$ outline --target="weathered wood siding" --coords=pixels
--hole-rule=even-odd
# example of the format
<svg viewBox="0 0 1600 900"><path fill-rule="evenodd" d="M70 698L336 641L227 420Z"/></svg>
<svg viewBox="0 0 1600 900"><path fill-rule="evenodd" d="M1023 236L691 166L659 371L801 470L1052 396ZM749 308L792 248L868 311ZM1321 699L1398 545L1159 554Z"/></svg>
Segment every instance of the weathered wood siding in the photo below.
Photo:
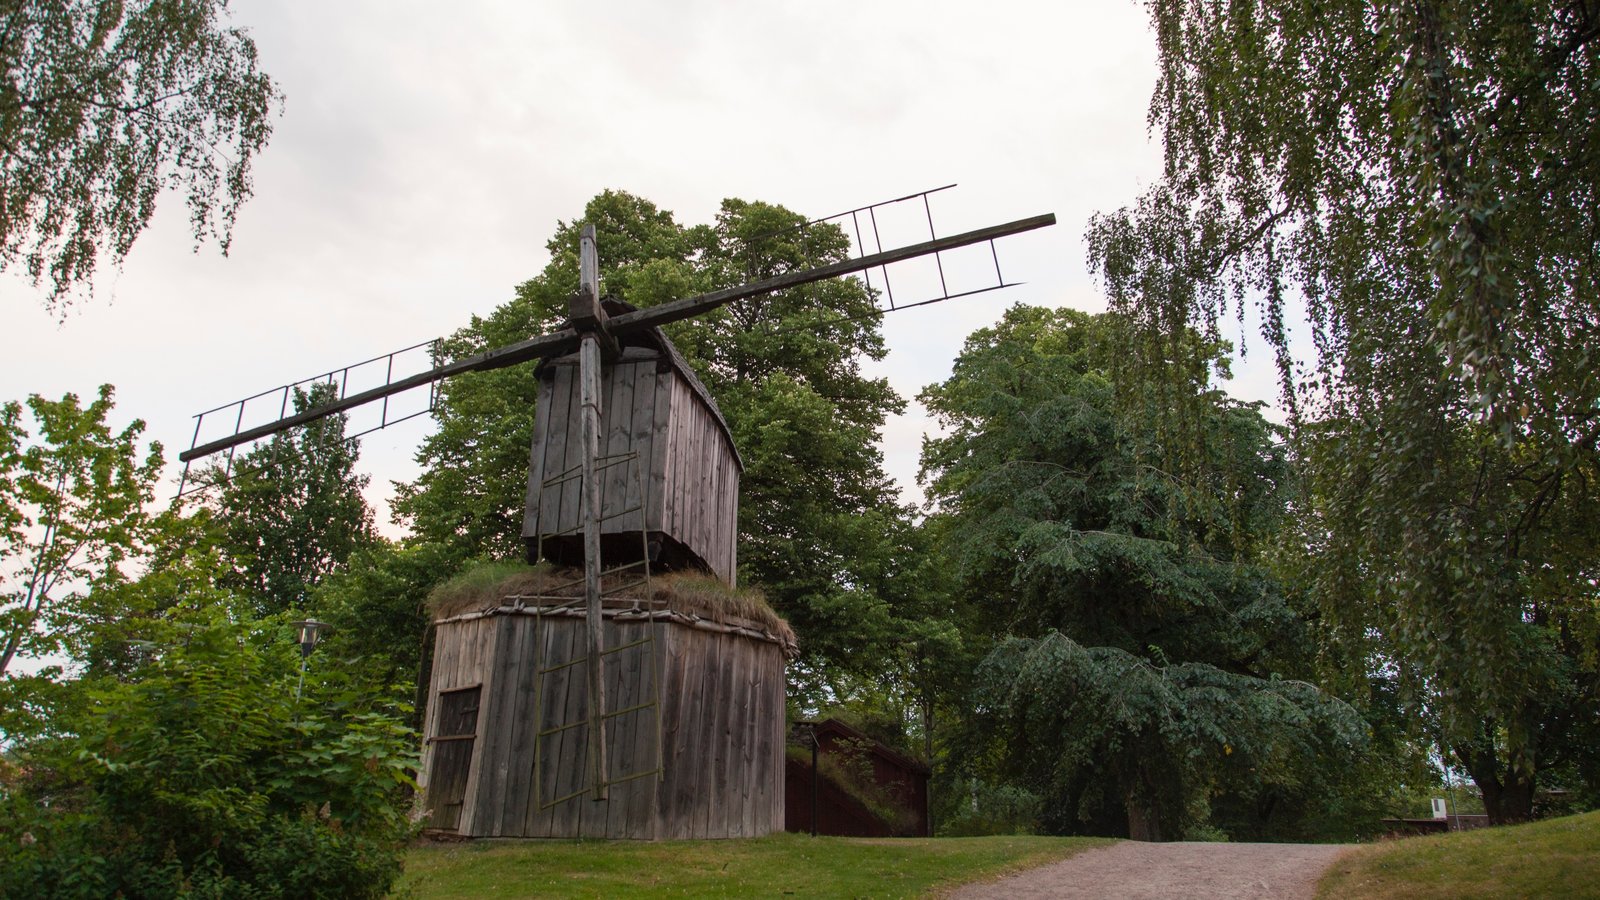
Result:
<svg viewBox="0 0 1600 900"><path fill-rule="evenodd" d="M740 468L732 446L712 412L685 380L672 375L670 383L657 387L667 396L670 407L667 426L666 453L653 462L661 467L660 529L695 550L712 570L731 584L736 570L737 509Z"/></svg>
<svg viewBox="0 0 1600 900"><path fill-rule="evenodd" d="M587 781L588 691L582 663L586 649L583 618L511 613L438 625L437 654L446 661L484 652L481 669L487 673L468 789L456 830L463 835L633 839L721 838L762 835L784 828L784 666L781 647L765 640L704 630L674 621L617 618L609 612L603 627L608 652L605 664L609 782L607 800L597 802ZM445 683L436 676L428 707L433 712Z"/></svg>
<svg viewBox="0 0 1600 900"><path fill-rule="evenodd" d="M634 550L644 530L674 543L730 584L736 571L737 505L740 465L730 439L705 401L658 350L630 346L619 359L602 367L601 457L637 456L626 462L613 460L600 471L602 528L606 555ZM557 546L582 527L578 467L581 463L577 366L573 357L555 360L545 368L538 392L523 535L530 540L553 535ZM545 487L545 481L564 475L567 480Z"/></svg>

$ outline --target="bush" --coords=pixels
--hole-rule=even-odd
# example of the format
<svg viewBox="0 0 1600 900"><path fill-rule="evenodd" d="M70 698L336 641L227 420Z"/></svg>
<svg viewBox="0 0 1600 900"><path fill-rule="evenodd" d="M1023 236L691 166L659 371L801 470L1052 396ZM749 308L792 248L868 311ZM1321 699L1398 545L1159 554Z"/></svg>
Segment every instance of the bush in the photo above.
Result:
<svg viewBox="0 0 1600 900"><path fill-rule="evenodd" d="M312 658L300 699L296 695L299 660L285 621L270 620L241 625L220 619L198 623L127 681L82 682L76 702L57 709L50 734L19 740L0 776L0 897L382 897L395 885L411 826L406 814L415 743L413 733L375 705L385 699L357 689L329 659Z"/></svg>
<svg viewBox="0 0 1600 900"><path fill-rule="evenodd" d="M1020 787L973 779L959 781L949 787L949 795L956 800L939 824L938 834L943 837L1034 834L1037 830L1042 801L1038 796Z"/></svg>

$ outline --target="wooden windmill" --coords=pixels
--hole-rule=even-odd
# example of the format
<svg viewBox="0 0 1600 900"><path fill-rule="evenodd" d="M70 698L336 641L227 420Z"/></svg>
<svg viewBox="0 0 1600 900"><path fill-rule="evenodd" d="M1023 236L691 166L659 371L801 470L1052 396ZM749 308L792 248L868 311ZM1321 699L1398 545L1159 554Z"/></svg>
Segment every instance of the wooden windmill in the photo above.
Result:
<svg viewBox="0 0 1600 900"><path fill-rule="evenodd" d="M893 310L1006 287L992 244L998 238L1055 224L1048 214L940 238L934 231L927 191L810 222L855 225L857 255L828 264L637 310L600 295L600 255L592 225L580 230L579 289L564 328L398 378L396 359L420 345L247 398L198 415L193 445L179 456L186 463L240 446L368 403L382 403L378 427L394 424L388 398L428 387L453 375L538 361L540 380L523 531L531 557L583 566L571 590L502 596L492 605L439 619L421 775L434 828L471 835L655 838L749 836L783 828L783 642L757 622L704 620L616 588L618 572L640 573L647 582L653 567L702 569L733 585L740 460L716 404L659 328L733 302L860 272ZM939 263L939 289L912 302L895 302L887 266L986 242L995 261L992 283L952 292ZM886 206L910 203L926 212L929 240L883 250L876 221ZM318 381L337 384L339 400L287 415L294 388ZM352 391L352 371L382 367L381 384ZM278 407L271 420L246 427L247 407ZM207 419L231 421L228 434L201 442ZM867 253L862 225L878 247Z"/></svg>

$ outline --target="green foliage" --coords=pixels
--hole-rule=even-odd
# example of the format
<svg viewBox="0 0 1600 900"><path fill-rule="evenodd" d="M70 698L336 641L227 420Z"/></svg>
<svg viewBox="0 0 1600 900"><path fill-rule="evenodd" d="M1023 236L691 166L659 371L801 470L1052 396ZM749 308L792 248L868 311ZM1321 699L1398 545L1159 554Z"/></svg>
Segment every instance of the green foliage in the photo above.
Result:
<svg viewBox="0 0 1600 900"><path fill-rule="evenodd" d="M79 616L79 625L66 646L76 665L71 673L87 681L103 677L127 679L153 654L155 646L151 623L172 615L187 592L199 585L209 585L226 570L223 552L218 549L219 527L205 509L186 516L180 503L150 517L142 553L128 567L140 571L139 577L95 583L79 604L92 613Z"/></svg>
<svg viewBox="0 0 1600 900"><path fill-rule="evenodd" d="M6 4L0 12L0 59L7 74L0 97L0 269L21 264L34 282L49 281L48 307L66 303L72 290L88 284L103 251L120 264L152 217L158 196L169 187L184 191L195 241L216 238L225 254L238 207L251 195L250 163L270 138L272 107L282 100L270 79L258 70L255 44L242 30L226 27L224 1L106 3L79 0L34 0Z"/></svg>
<svg viewBox="0 0 1600 900"><path fill-rule="evenodd" d="M884 380L863 378L861 360L882 358L885 352L872 296L857 280L835 279L729 306L673 330L673 337L695 365L725 413L746 467L741 483L739 556L744 577L762 586L778 610L799 632L804 671L854 672L872 677L882 672L882 655L896 646L905 595L895 580L910 563L901 553L908 514L897 503L876 445L886 415L904 407ZM844 259L850 240L836 227L799 228L804 218L777 205L729 199L723 203L714 227L698 229L699 263L711 288L727 286ZM826 676L800 688L820 696Z"/></svg>
<svg viewBox="0 0 1600 900"><path fill-rule="evenodd" d="M947 382L927 388L920 397L948 431L924 444L923 475L939 510L929 521L952 568L971 629L1000 641L979 669L975 737L964 749L967 779L1005 778L1045 799L1050 829L1129 832L1151 840L1177 838L1213 797L1272 795L1297 788L1309 770L1355 751L1366 731L1355 712L1295 678L1310 671L1311 636L1280 583L1263 567L1262 549L1284 516L1291 471L1272 429L1252 406L1235 403L1197 382L1186 387L1206 456L1179 475L1160 466L1165 450L1159 435L1143 427L1159 394L1150 385L1130 384L1119 392L1110 371L1117 321L1069 311L1016 307L996 326L971 335Z"/></svg>
<svg viewBox="0 0 1600 900"><path fill-rule="evenodd" d="M432 648L431 618L428 601L431 591L463 564L450 548L437 544L416 542L380 543L355 550L342 568L327 575L312 593L307 612L334 626L318 647L318 655L341 660L341 665L368 684L379 686L413 684L415 701L405 717L411 726L420 728L420 715L425 703Z"/></svg>
<svg viewBox="0 0 1600 900"><path fill-rule="evenodd" d="M944 801L935 807L939 836L946 837L1032 834L1037 829L1044 803L1038 795L1016 785L963 778L941 786L935 797Z"/></svg>
<svg viewBox="0 0 1600 900"><path fill-rule="evenodd" d="M370 480L357 472L358 446L345 438L345 415L325 416L276 436L233 462L231 473L216 465L195 477L211 487L216 517L222 528L224 544L236 570L234 584L254 598L259 613L268 614L306 606L308 595L326 575L342 569L352 553L376 544L371 511L360 492ZM338 387L319 383L308 392L295 389L294 411L301 412L337 399Z"/></svg>
<svg viewBox="0 0 1600 900"><path fill-rule="evenodd" d="M4 674L18 653L37 657L63 651L82 655L82 636L95 622L116 614L97 603L101 593L124 579L124 564L142 549L151 523L146 509L162 466L161 447L152 443L142 459L138 442L145 423L136 420L118 433L106 422L113 406L111 385L101 386L97 399L84 407L73 393L56 402L34 395L26 403L38 435L30 436L20 404L12 402L0 407L0 574L5 589L0 598L0 675Z"/></svg>
<svg viewBox="0 0 1600 900"><path fill-rule="evenodd" d="M1476 5L1323 3L1265 0L1226 8L1179 0L1149 6L1160 52L1160 78L1151 102L1151 123L1162 130L1167 176L1134 208L1098 218L1092 227L1093 260L1103 271L1115 305L1138 303L1140 318L1164 331L1258 291L1268 302L1267 338L1281 346L1284 302L1300 291L1319 330L1326 374L1361 382L1420 350L1449 364L1471 404L1504 422L1529 417L1540 431L1591 408L1595 385L1588 360L1595 323L1593 225L1597 168L1586 127L1600 91L1593 77L1600 50L1592 24L1583 13L1535 0ZM1348 361L1372 372L1338 371ZM1544 366L1526 365L1546 353Z"/></svg>
<svg viewBox="0 0 1600 900"><path fill-rule="evenodd" d="M1365 693L1350 691L1339 694L1361 712L1366 740L1323 756L1334 762L1297 767L1286 773L1289 777L1268 790L1213 793L1204 800L1207 819L1234 841L1259 841L1353 842L1378 838L1390 831L1382 819L1408 815L1429 816L1429 798L1442 796L1445 789L1432 751L1416 739L1414 716L1399 702L1393 679L1373 678Z"/></svg>
<svg viewBox="0 0 1600 900"><path fill-rule="evenodd" d="M1365 724L1353 709L1304 682L1233 674L1203 663L1161 665L1114 647L1086 648L1056 632L1039 639L1012 638L999 646L980 669L978 700L1004 727L1014 755L1049 754L1021 766L1040 790L1052 796L1076 797L1079 818L1087 818L1108 799L1124 803L1135 838L1159 840L1181 835L1188 821L1194 785L1218 784L1244 794L1257 794L1295 785L1302 772L1344 755L1365 741ZM1123 796L1107 798L1108 790L1120 790Z"/></svg>
<svg viewBox="0 0 1600 900"><path fill-rule="evenodd" d="M1311 483L1315 518L1308 517L1301 532L1313 589L1327 606L1345 655L1394 658L1409 690L1410 705L1430 711L1431 733L1474 776L1495 818L1528 818L1539 768L1573 765L1591 779L1597 774L1591 749L1598 732L1592 710L1600 707L1600 664L1595 651L1600 615L1593 602L1594 556L1600 537L1594 492L1600 457L1558 459L1524 439L1508 449L1482 426L1445 421L1430 439L1390 451L1381 432L1405 407L1376 411L1373 423L1330 421L1303 439L1316 477ZM1428 482L1401 485L1420 468L1430 472Z"/></svg>
<svg viewBox="0 0 1600 900"><path fill-rule="evenodd" d="M1275 350L1307 487L1291 548L1343 651L1338 664L1353 681L1382 668L1398 671L1411 703L1479 784L1494 818L1528 816L1539 767L1585 755L1594 738L1594 568L1600 534L1593 519L1600 395L1594 348L1600 345L1599 255L1595 254L1600 162L1592 150L1592 112L1600 98L1600 35L1587 11L1542 2L1370 4L1274 0L1219 6L1185 0L1149 5L1160 48L1160 79L1150 109L1166 148L1166 177L1132 207L1095 218L1090 227L1091 263L1104 277L1112 308L1131 325L1125 372L1162 384L1188 378L1199 356L1178 346L1191 327L1215 336L1220 318L1258 301L1264 338ZM1289 343L1289 325L1304 310L1311 349Z"/></svg>
<svg viewBox="0 0 1600 900"><path fill-rule="evenodd" d="M1211 452L1207 482L1184 483L1154 464L1150 436L1119 408L1108 372L1108 320L1070 311L1016 307L996 326L971 335L949 381L927 388L920 397L950 433L924 443L923 476L939 512L931 521L967 595L992 630L1038 634L1055 627L1091 645L1109 645L1158 659L1228 660L1263 671L1294 661L1308 646L1301 626L1275 583L1260 568L1253 553L1282 518L1289 470L1273 431L1252 406L1236 404L1214 393L1204 397Z"/></svg>
<svg viewBox="0 0 1600 900"><path fill-rule="evenodd" d="M158 446L139 458L139 421L117 434L107 426L112 390L85 408L71 394L57 402L29 399L39 437L29 438L18 403L0 411L0 521L4 530L6 662L17 652L66 654L76 665L70 679L54 666L27 677L0 677L0 822L0 896L383 896L399 875L401 849L411 830L406 814L415 736L398 718L411 712L377 672L322 653L312 659L301 695L301 664L288 614L253 620L244 613L258 602L229 589L239 575L226 548L228 523L204 509L186 517L178 506L156 516L145 511L162 464Z"/></svg>
<svg viewBox="0 0 1600 900"><path fill-rule="evenodd" d="M108 678L80 681L53 711L50 733L13 736L0 786L7 836L0 844L0 895L51 897L153 896L384 897L400 873L400 853L410 833L406 803L416 736L386 710L391 704L319 657L310 659L302 695L297 688L299 657L286 616L239 624L220 606L227 598L208 588L188 593L171 615L145 623L156 649L125 681Z"/></svg>

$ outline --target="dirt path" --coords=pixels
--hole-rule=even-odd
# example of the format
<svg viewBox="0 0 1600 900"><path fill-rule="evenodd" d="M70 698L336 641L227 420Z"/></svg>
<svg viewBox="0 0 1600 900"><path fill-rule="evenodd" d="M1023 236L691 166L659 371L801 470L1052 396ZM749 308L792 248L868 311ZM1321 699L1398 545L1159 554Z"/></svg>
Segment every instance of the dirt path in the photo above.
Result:
<svg viewBox="0 0 1600 900"><path fill-rule="evenodd" d="M1103 900L1134 900L1138 898L1252 898L1313 898L1317 879L1350 845L1324 844L1150 843L1127 841L1090 851L1001 880L965 886L950 896L964 900L1032 900L1036 898L1099 898Z"/></svg>

